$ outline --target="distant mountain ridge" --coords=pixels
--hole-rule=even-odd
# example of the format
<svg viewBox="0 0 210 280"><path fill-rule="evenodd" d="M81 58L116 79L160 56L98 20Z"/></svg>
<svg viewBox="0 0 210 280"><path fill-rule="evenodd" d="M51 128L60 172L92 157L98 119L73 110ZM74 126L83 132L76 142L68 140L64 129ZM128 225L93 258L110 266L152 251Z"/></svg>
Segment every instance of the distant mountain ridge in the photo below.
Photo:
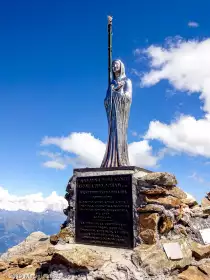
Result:
<svg viewBox="0 0 210 280"><path fill-rule="evenodd" d="M6 251L11 247L16 245L23 241L28 235L35 231L41 231L48 235L54 234L58 232L60 226L65 220L65 215L61 212L50 211L50 210L43 212L39 213L35 212L21 210L15 211L0 210L0 254Z"/></svg>

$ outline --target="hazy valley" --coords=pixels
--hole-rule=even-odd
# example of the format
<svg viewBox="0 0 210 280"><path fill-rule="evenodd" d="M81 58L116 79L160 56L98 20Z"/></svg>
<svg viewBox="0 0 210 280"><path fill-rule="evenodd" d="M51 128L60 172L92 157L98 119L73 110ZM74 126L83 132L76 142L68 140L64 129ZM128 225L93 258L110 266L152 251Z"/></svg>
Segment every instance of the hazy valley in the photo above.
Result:
<svg viewBox="0 0 210 280"><path fill-rule="evenodd" d="M14 211L0 210L0 254L4 252L9 248L16 245L22 241L31 233L35 231L41 231L48 235L50 235L58 232L60 225L64 222L65 218L64 214L60 212L47 211L40 213L33 212L20 210Z"/></svg>

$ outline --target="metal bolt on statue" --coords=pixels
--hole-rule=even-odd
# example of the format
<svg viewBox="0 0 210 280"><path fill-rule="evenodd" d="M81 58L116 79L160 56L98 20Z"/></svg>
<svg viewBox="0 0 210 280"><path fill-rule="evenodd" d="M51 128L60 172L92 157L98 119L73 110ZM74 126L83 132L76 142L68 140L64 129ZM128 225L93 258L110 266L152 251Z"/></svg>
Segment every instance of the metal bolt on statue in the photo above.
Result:
<svg viewBox="0 0 210 280"><path fill-rule="evenodd" d="M131 80L126 77L124 65L121 60L116 60L112 61L112 17L108 16L108 63L109 67L108 74L108 87L107 94L104 101L107 115L108 123L108 140L105 154L102 162L101 167L112 167L129 166L128 148L127 141L127 132L130 109L131 104L132 100L132 84Z"/></svg>

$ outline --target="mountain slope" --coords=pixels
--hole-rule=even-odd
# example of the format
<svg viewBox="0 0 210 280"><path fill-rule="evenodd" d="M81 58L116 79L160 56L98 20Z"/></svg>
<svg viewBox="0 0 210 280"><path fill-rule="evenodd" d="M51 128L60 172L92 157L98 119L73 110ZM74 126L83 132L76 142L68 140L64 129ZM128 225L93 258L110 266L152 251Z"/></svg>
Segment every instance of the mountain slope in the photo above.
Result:
<svg viewBox="0 0 210 280"><path fill-rule="evenodd" d="M41 231L48 235L54 234L59 231L60 225L64 222L65 218L64 214L59 212L49 211L44 212L40 213L33 212L20 210L16 211L12 211L0 210L0 254L4 252L9 248L20 243L30 234L35 231Z"/></svg>

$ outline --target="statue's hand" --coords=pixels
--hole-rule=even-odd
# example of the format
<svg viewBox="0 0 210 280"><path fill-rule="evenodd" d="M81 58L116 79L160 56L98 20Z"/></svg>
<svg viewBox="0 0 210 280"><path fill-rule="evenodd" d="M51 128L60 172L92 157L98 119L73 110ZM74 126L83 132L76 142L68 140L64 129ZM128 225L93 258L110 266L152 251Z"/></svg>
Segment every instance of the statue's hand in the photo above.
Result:
<svg viewBox="0 0 210 280"><path fill-rule="evenodd" d="M117 83L116 81L116 86L114 88L115 91L117 91L123 87L125 83L124 81L118 81Z"/></svg>
<svg viewBox="0 0 210 280"><path fill-rule="evenodd" d="M111 83L111 87L116 87L118 83L116 80L112 80Z"/></svg>

